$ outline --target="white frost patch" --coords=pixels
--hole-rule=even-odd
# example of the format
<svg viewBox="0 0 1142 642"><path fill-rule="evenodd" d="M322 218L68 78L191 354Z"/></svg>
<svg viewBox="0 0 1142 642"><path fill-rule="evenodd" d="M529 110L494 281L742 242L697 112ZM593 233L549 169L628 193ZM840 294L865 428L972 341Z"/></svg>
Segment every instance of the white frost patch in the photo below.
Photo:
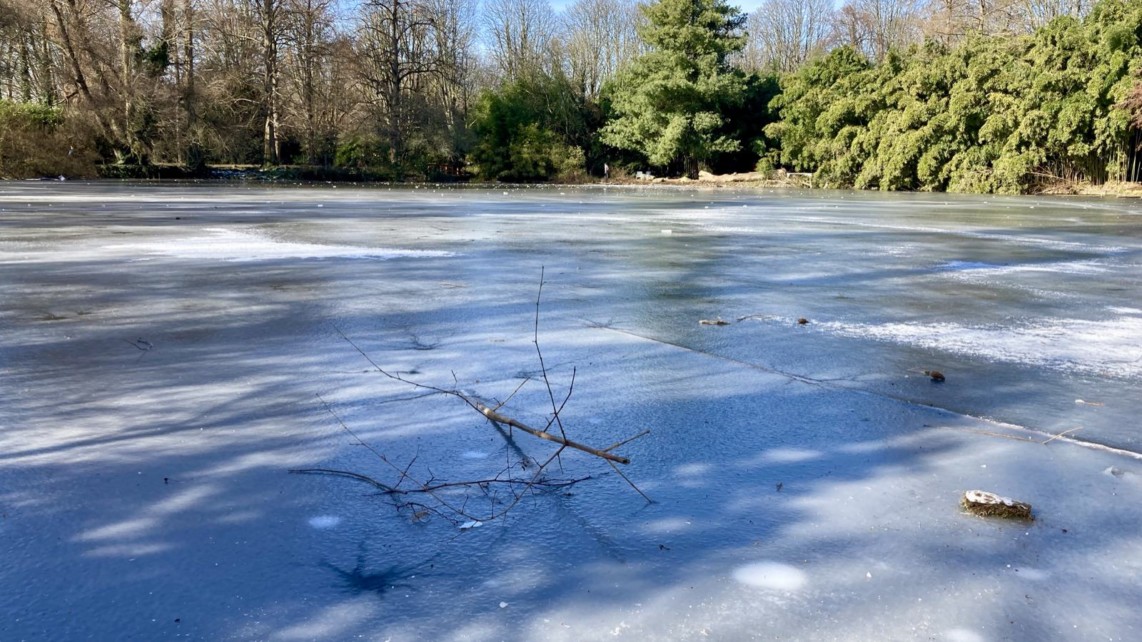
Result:
<svg viewBox="0 0 1142 642"><path fill-rule="evenodd" d="M709 463L697 462L678 465L675 467L674 472L676 476L698 476L703 475L709 472L714 468Z"/></svg>
<svg viewBox="0 0 1142 642"><path fill-rule="evenodd" d="M1136 339L1142 335L1142 317L1121 316L1102 320L1056 319L1026 323L1019 326L969 326L950 323L909 323L853 324L837 322L821 322L819 326L838 335L911 345L927 349L1076 373L1132 378L1142 376L1142 343Z"/></svg>
<svg viewBox="0 0 1142 642"><path fill-rule="evenodd" d="M692 524L690 520L678 517L671 517L651 521L642 526L641 530L648 533L655 534L664 534L680 532L689 529Z"/></svg>
<svg viewBox="0 0 1142 642"><path fill-rule="evenodd" d="M1101 259L1089 259L1087 260L1047 262L1035 264L1003 265L980 262L962 261L951 261L938 267L937 270L958 273L969 273L956 275L966 278L985 276L990 277L1001 275L1020 273L1051 273L1085 275L1101 274L1110 271L1110 267Z"/></svg>
<svg viewBox="0 0 1142 642"><path fill-rule="evenodd" d="M817 450L797 448L775 448L764 451L759 457L761 461L769 463L796 463L813 460L822 457L823 453Z"/></svg>
<svg viewBox="0 0 1142 642"><path fill-rule="evenodd" d="M276 632L273 637L282 640L344 639L348 637L347 633L374 614L375 606L365 599L358 599L350 602L337 604L317 610L311 609L305 612L308 616L307 620L294 624Z"/></svg>
<svg viewBox="0 0 1142 642"><path fill-rule="evenodd" d="M345 245L332 245L279 241L257 233L219 228L206 228L203 234L176 239L153 240L115 245L114 249L144 256L166 256L190 259L224 261L247 261L330 258L385 259L400 257L433 257L452 256L451 252L368 247Z"/></svg>
<svg viewBox="0 0 1142 642"><path fill-rule="evenodd" d="M1046 571L1038 569L1026 567L1021 567L1016 569L1015 570L1017 576L1023 579L1031 581L1044 581L1050 578L1051 574Z"/></svg>
<svg viewBox="0 0 1142 642"><path fill-rule="evenodd" d="M946 631L940 639L950 642L985 642L986 638L972 630L963 628L957 628Z"/></svg>
<svg viewBox="0 0 1142 642"><path fill-rule="evenodd" d="M474 451L466 451L460 455L465 459L483 459L487 457L488 453L484 452Z"/></svg>
<svg viewBox="0 0 1142 642"><path fill-rule="evenodd" d="M338 516L326 515L321 515L310 518L308 522L312 528L324 530L333 528L339 525L342 520L342 518Z"/></svg>
<svg viewBox="0 0 1142 642"><path fill-rule="evenodd" d="M113 539L118 540L144 536L159 524L159 520L152 518L136 518L115 523L89 530L75 538L80 541L93 541Z"/></svg>
<svg viewBox="0 0 1142 642"><path fill-rule="evenodd" d="M756 562L739 567L732 572L735 580L748 586L775 590L792 591L801 589L807 582L807 577L804 572L796 568L785 564L774 562Z"/></svg>

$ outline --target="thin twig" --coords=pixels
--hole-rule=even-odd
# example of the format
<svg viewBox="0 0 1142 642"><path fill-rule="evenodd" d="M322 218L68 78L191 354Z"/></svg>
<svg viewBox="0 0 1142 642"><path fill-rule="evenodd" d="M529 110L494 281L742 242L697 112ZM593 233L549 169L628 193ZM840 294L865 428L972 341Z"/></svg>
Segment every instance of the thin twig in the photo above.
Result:
<svg viewBox="0 0 1142 642"><path fill-rule="evenodd" d="M645 499L648 504L654 503L653 500L642 491L617 467L613 461L608 460L608 462L618 475L624 479L635 491Z"/></svg>
<svg viewBox="0 0 1142 642"><path fill-rule="evenodd" d="M367 483L387 493L402 493L408 491L401 491L376 480L368 476L348 471L319 468L311 468L309 469L290 469L288 472L292 474L320 474L347 477Z"/></svg>
<svg viewBox="0 0 1142 642"><path fill-rule="evenodd" d="M551 384L547 375L547 371L538 339L538 334L540 310L540 305L544 281L545 267L541 265L541 276L538 289L535 308L533 340L541 368L542 375L548 394L553 412L552 418L559 429L561 435L566 441L566 432L559 416L559 406L556 402Z"/></svg>
<svg viewBox="0 0 1142 642"><path fill-rule="evenodd" d="M357 435L353 432L333 409L327 401L322 397L320 393L316 393L317 398L321 401L328 413L339 423L343 430L353 437L359 445L364 446L380 459L387 462L387 460L384 455L365 442Z"/></svg>
<svg viewBox="0 0 1142 642"><path fill-rule="evenodd" d="M1006 434L976 429L967 429L968 432L994 437L1009 439L1019 441L1023 441L1035 443L1037 441L1032 438Z"/></svg>
<svg viewBox="0 0 1142 642"><path fill-rule="evenodd" d="M606 448L602 449L605 452L609 452L615 449L649 434L651 433L651 429L646 429L641 432L633 436L616 443Z"/></svg>
<svg viewBox="0 0 1142 642"><path fill-rule="evenodd" d="M495 410L497 411L509 402L523 387L527 383L531 380L530 377L525 377L512 393L506 398L495 406Z"/></svg>
<svg viewBox="0 0 1142 642"><path fill-rule="evenodd" d="M419 493L431 494L436 491L449 488L478 486L487 491L487 487L496 484L517 485L525 483L521 480L513 478L503 479L495 478L456 482L444 482L426 485L419 488L407 489L402 489L385 484L365 475L349 471L335 469L315 468L306 469L291 469L287 472L294 474L316 474L347 477L367 483L389 494L398 495L407 495ZM526 485L529 487L558 488L565 488L592 479L590 474L579 478L559 480L537 480Z"/></svg>
<svg viewBox="0 0 1142 642"><path fill-rule="evenodd" d="M1078 426L1064 431L1054 435L1041 443L1045 445L1055 440L1068 434L1082 429L1082 426Z"/></svg>

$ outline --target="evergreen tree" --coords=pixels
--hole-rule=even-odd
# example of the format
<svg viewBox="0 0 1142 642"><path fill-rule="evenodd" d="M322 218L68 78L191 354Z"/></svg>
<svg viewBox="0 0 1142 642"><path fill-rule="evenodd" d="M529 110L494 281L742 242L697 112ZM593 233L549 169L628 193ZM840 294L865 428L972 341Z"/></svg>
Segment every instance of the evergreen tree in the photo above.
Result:
<svg viewBox="0 0 1142 642"><path fill-rule="evenodd" d="M586 158L583 148L589 144L592 126L592 108L572 86L569 80L561 74L549 75L539 71L523 75L516 80L481 96L474 109L472 127L478 141L469 154L481 179L518 182L557 180L568 182L576 182L585 178Z"/></svg>
<svg viewBox="0 0 1142 642"><path fill-rule="evenodd" d="M640 152L653 165L662 167L681 166L687 176L696 179L699 166L715 153L737 151L742 143L725 134L722 110L740 100L746 88L742 74L727 64L727 56L742 50L746 41L741 31L746 16L723 0L659 0L642 8L646 21L638 33L648 50L617 78L610 90L613 118L603 130L602 140L613 147Z"/></svg>

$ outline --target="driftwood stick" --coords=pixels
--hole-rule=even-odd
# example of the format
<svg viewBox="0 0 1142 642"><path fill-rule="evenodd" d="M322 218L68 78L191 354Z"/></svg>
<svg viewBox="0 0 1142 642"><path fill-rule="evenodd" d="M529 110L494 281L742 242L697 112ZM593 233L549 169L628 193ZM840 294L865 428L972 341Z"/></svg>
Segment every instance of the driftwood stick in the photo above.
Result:
<svg viewBox="0 0 1142 642"><path fill-rule="evenodd" d="M550 441L614 462L625 464L630 464L630 459L558 436L551 433L528 426L512 418L498 413L491 408L479 402L475 402L476 409L491 421L522 430L538 438Z"/></svg>

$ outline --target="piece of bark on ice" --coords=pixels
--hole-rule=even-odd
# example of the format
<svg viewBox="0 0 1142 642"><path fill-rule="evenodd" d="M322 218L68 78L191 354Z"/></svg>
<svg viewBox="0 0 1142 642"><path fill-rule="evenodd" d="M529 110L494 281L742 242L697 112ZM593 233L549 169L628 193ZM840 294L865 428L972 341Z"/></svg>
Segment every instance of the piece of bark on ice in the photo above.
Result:
<svg viewBox="0 0 1142 642"><path fill-rule="evenodd" d="M722 326L727 325L730 323L722 319L718 318L719 319L703 319L699 320L699 325L705 325Z"/></svg>
<svg viewBox="0 0 1142 642"><path fill-rule="evenodd" d="M999 517L1011 519L1033 520L1031 504L1021 502L986 491L976 490L968 490L964 495L961 501L961 506L967 511L980 516Z"/></svg>

